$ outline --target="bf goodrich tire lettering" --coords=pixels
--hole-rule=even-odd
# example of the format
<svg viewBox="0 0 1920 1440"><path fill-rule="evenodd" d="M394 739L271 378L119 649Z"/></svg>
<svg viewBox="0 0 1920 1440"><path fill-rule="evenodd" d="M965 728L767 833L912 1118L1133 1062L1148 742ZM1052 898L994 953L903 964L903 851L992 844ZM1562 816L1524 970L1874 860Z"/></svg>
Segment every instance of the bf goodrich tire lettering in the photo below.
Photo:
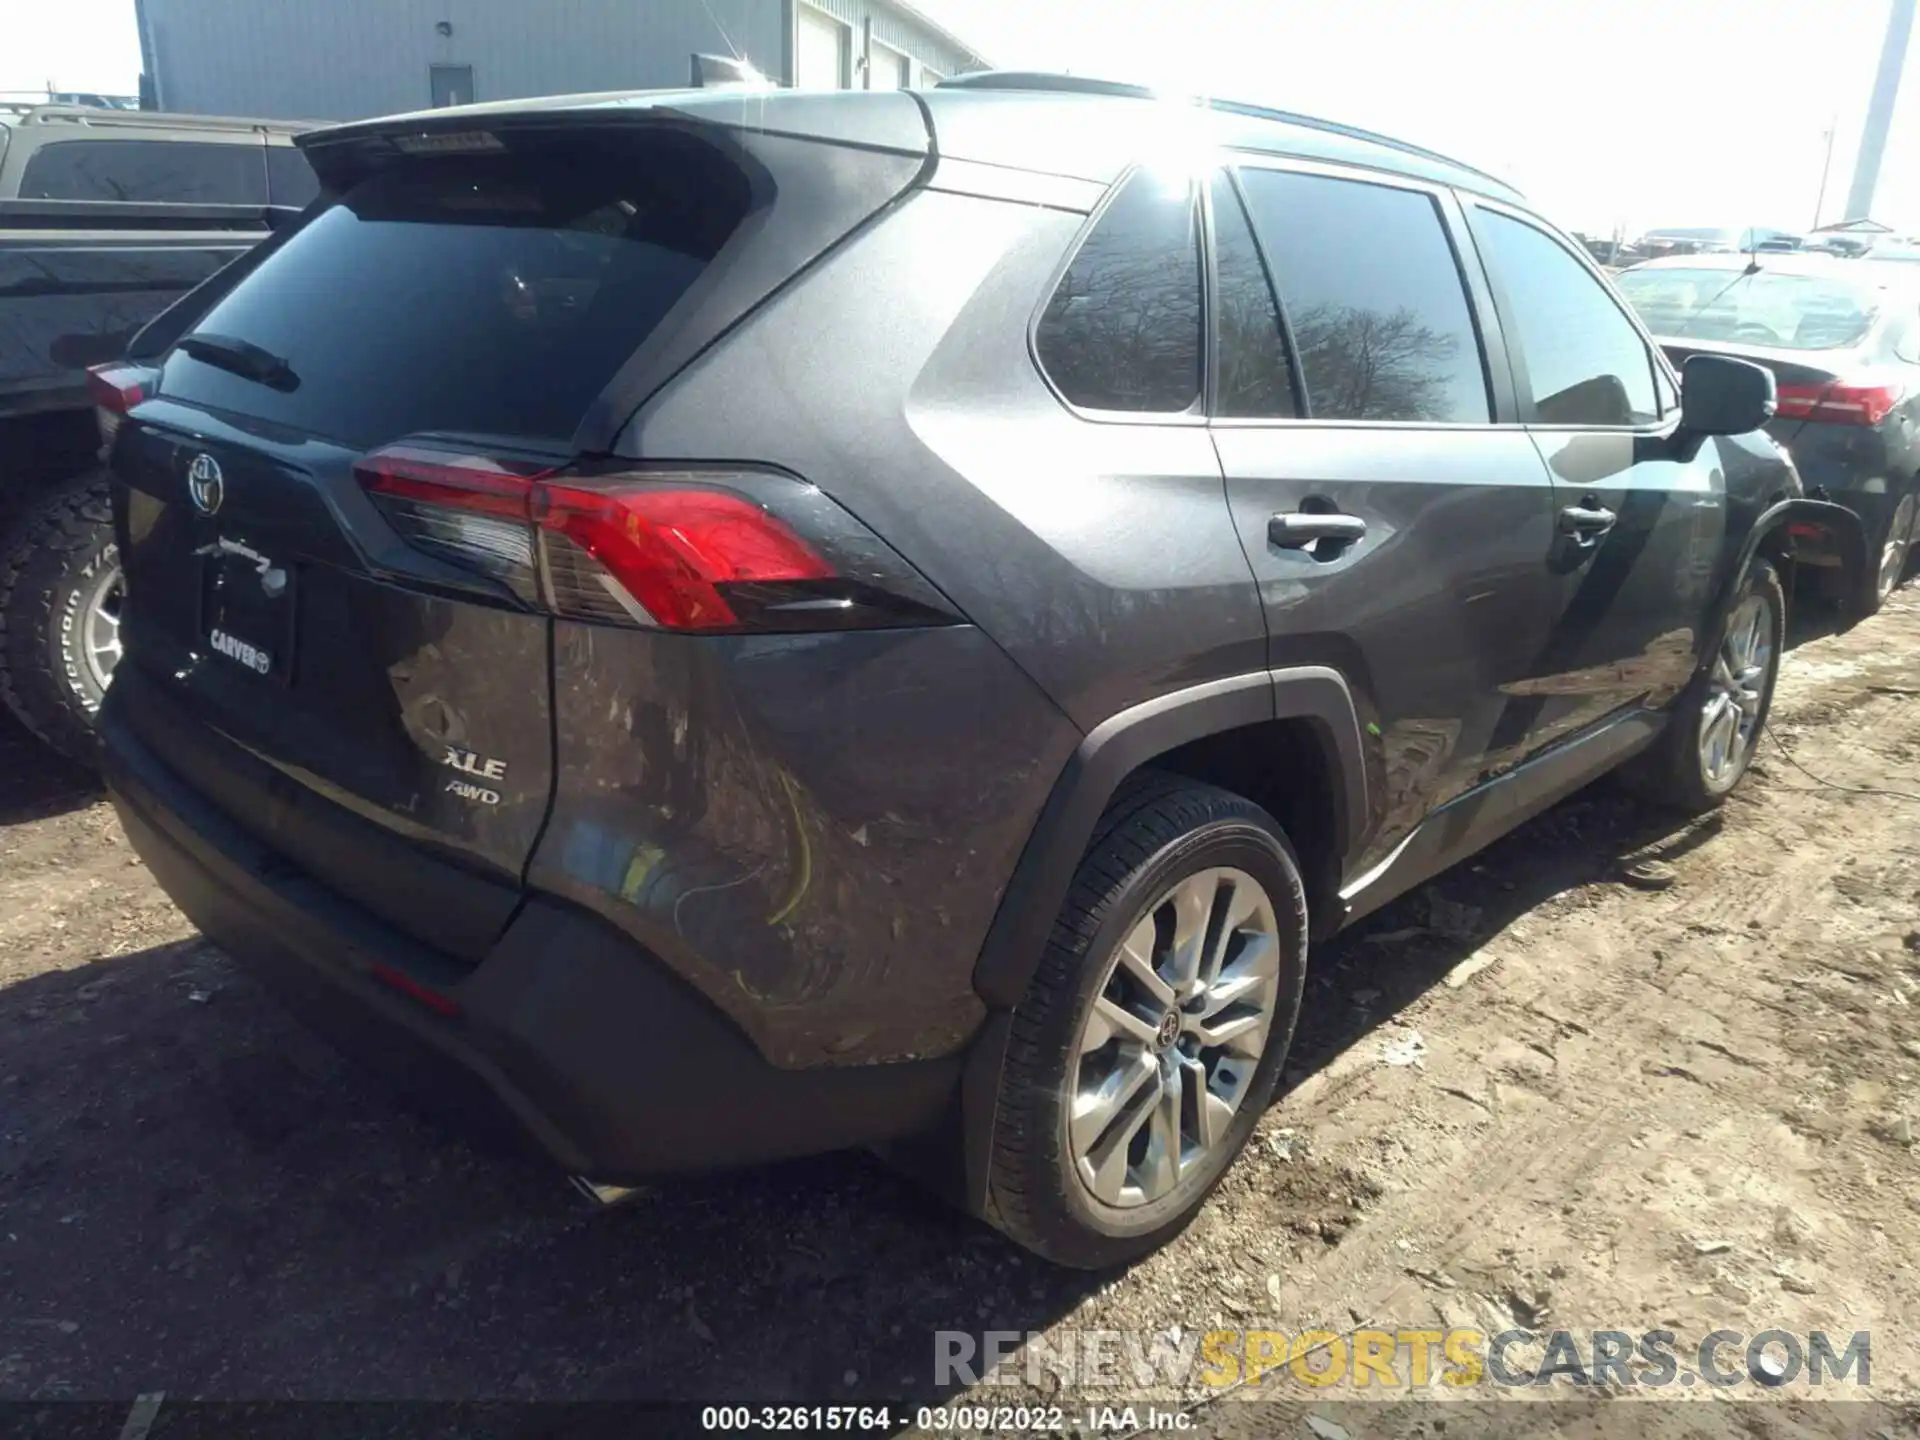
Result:
<svg viewBox="0 0 1920 1440"><path fill-rule="evenodd" d="M63 754L90 764L98 753L93 721L119 655L118 614L122 589L106 479L90 474L67 483L28 511L0 545L0 698L30 731Z"/></svg>
<svg viewBox="0 0 1920 1440"><path fill-rule="evenodd" d="M1305 892L1292 847L1269 815L1238 795L1171 777L1150 776L1115 799L1094 835L1027 995L1016 1009L996 1117L989 1186L991 1219L1014 1240L1057 1262L1087 1269L1123 1263L1162 1245L1191 1219L1240 1152L1273 1091L1299 1011L1307 931Z"/></svg>

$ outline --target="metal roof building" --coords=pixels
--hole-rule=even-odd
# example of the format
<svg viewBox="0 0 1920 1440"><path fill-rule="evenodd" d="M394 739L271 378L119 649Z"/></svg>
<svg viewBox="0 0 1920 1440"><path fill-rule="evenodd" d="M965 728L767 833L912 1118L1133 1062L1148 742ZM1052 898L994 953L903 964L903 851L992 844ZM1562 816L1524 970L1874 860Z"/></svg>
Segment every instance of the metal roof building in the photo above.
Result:
<svg viewBox="0 0 1920 1440"><path fill-rule="evenodd" d="M542 95L687 86L696 54L743 57L769 79L806 88L903 88L986 65L978 52L900 0L270 0L135 0L148 106L176 112L322 120L360 118L444 105Z"/></svg>

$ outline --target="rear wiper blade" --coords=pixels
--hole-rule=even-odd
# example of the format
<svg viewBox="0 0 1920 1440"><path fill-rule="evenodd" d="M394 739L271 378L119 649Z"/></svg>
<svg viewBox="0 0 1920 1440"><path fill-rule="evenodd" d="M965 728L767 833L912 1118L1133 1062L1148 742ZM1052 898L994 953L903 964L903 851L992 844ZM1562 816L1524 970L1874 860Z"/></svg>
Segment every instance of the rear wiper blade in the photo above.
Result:
<svg viewBox="0 0 1920 1440"><path fill-rule="evenodd" d="M300 381L286 360L244 340L212 334L198 333L184 337L177 342L177 348L194 359L280 391L290 393L298 388Z"/></svg>

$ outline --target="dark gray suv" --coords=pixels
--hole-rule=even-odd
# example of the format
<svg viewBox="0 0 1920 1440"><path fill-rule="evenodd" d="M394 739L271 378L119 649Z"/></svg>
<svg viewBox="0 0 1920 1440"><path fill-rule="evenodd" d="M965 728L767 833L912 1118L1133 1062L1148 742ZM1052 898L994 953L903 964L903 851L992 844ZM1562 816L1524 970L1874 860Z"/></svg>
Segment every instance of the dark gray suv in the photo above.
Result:
<svg viewBox="0 0 1920 1440"><path fill-rule="evenodd" d="M1781 653L1790 526L1847 529L1848 512L1808 500L1771 440L1772 377L1735 359L1699 356L1681 382L1585 256L1497 180L1412 146L1302 117L1052 77L997 74L909 94L654 94L484 106L340 127L300 141L326 188L316 209L159 319L133 347L149 373L115 438L116 516L130 585L125 657L102 719L112 784L127 832L160 881L209 936L283 985L302 1015L406 1074L480 1092L571 1172L600 1184L863 1144L910 1154L1019 1243L1073 1266L1124 1262L1174 1234L1222 1176L1272 1095L1300 1005L1307 947L1623 761L1658 795L1691 808L1717 804L1753 754Z"/></svg>

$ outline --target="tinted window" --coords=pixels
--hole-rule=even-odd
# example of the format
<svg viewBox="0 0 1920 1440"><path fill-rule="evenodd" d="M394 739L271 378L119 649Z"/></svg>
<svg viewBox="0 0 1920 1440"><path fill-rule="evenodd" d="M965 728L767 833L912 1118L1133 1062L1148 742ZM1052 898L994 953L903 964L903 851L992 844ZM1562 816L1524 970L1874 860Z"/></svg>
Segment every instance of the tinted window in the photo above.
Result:
<svg viewBox="0 0 1920 1440"><path fill-rule="evenodd" d="M1037 331L1038 358L1061 393L1075 405L1098 410L1175 413L1189 409L1198 396L1201 372L1201 283L1196 211L1191 190L1141 171L1128 180L1076 254L1044 312Z"/></svg>
<svg viewBox="0 0 1920 1440"><path fill-rule="evenodd" d="M290 146L270 146L265 151L271 204L302 209L315 198L319 191L318 180L302 152Z"/></svg>
<svg viewBox="0 0 1920 1440"><path fill-rule="evenodd" d="M1847 347L1862 340L1875 319L1881 297L1873 285L1849 278L1766 270L1753 274L1741 269L1658 267L1625 271L1616 278L1616 285L1657 337L1714 339L1779 348L1820 349Z"/></svg>
<svg viewBox="0 0 1920 1440"><path fill-rule="evenodd" d="M424 429L555 439L571 436L594 398L702 272L742 219L750 199L746 179L735 166L695 139L670 135L619 142L596 137L590 149L555 136L513 155L419 161L369 178L304 226L200 319L196 332L244 341L283 359L295 383L271 388L175 351L167 358L160 388L168 395L281 422L364 449Z"/></svg>
<svg viewBox="0 0 1920 1440"><path fill-rule="evenodd" d="M1251 168L1240 174L1255 230L1273 271L1301 365L1311 416L1321 418L1485 424L1490 410L1480 351L1453 251L1434 201L1428 195L1368 183Z"/></svg>
<svg viewBox="0 0 1920 1440"><path fill-rule="evenodd" d="M266 187L261 148L257 143L217 144L144 140L86 140L59 142L42 147L29 158L20 185L21 199L97 200L214 204L264 204Z"/></svg>
<svg viewBox="0 0 1920 1440"><path fill-rule="evenodd" d="M1487 265L1512 313L1503 315L1511 341L1517 341L1523 356L1539 422L1547 424L1618 426L1650 423L1657 418L1651 357L1642 339L1600 282L1559 243L1537 228L1492 211L1479 211L1478 231L1484 238Z"/></svg>
<svg viewBox="0 0 1920 1440"><path fill-rule="evenodd" d="M1213 184L1217 332L1217 414L1228 417L1293 417L1296 413L1290 372L1274 294L1243 209L1230 178L1220 174Z"/></svg>

